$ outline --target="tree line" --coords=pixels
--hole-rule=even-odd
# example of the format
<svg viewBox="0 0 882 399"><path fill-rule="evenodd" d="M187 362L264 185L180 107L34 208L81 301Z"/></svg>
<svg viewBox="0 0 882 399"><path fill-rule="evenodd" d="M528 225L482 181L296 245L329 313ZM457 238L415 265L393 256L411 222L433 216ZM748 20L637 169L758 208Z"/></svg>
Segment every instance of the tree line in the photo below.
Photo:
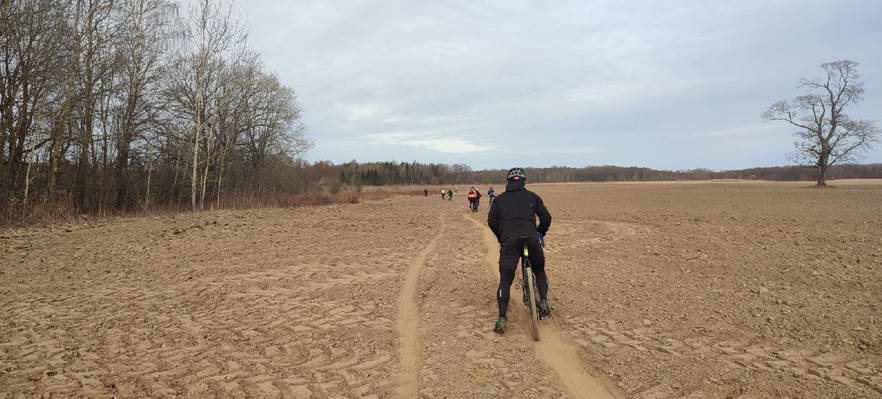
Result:
<svg viewBox="0 0 882 399"><path fill-rule="evenodd" d="M8 219L41 205L61 207L80 213L117 212L160 205L172 205L199 210L215 205L226 199L259 196L291 182L292 175L282 173L299 167L297 159L311 144L304 136L296 92L266 70L258 53L247 46L246 31L230 4L209 0L184 3L172 0L0 0L0 169L0 208ZM292 189L302 189L308 185L296 183Z"/></svg>
<svg viewBox="0 0 882 399"><path fill-rule="evenodd" d="M585 167L563 167L525 168L530 182L606 182L735 179L783 181L810 181L816 178L817 172L812 167L790 166L768 167L721 171L714 171L707 169L679 170L659 170L641 167L601 166L589 166ZM354 161L337 165L326 162L321 163L326 172L324 181L330 181L336 175L340 184L348 186L373 185L433 185L500 184L504 182L507 171L502 169L494 170L472 170L468 165L458 165L382 162L360 164ZM864 165L846 164L832 166L828 172L828 177L834 179L853 179L882 178L882 164L870 164Z"/></svg>

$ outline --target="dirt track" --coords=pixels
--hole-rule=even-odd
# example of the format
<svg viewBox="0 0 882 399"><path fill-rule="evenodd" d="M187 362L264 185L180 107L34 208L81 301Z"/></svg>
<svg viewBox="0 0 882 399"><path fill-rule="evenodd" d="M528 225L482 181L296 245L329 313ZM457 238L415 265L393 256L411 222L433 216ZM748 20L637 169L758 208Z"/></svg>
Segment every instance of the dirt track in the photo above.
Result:
<svg viewBox="0 0 882 399"><path fill-rule="evenodd" d="M637 398L882 397L882 182L811 191L794 184L729 183L537 185L555 217L547 248L555 318L542 324L543 341L530 341L524 308L512 302L512 331L501 338L490 332L495 315L495 242L484 226L485 214L469 215L463 202L407 197L367 204L284 210L229 211L144 219L127 219L0 233L0 396L165 397L171 396L294 397L632 397Z"/></svg>

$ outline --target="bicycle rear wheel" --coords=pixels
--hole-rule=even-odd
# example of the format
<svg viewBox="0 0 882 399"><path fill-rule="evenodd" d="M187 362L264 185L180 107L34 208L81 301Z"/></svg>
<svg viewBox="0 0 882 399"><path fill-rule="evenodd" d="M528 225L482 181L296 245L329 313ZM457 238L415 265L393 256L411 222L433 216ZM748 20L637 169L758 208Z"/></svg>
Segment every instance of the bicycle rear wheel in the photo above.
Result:
<svg viewBox="0 0 882 399"><path fill-rule="evenodd" d="M524 267L527 294L529 302L530 315L532 328L531 329L532 336L535 341L539 341L539 314L537 304L535 277L530 267Z"/></svg>

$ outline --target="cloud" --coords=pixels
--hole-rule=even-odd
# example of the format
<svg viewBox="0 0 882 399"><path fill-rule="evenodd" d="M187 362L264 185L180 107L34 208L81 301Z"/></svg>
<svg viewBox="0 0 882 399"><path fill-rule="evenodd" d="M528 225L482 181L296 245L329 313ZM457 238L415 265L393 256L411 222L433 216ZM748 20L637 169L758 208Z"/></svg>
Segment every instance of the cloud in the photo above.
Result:
<svg viewBox="0 0 882 399"><path fill-rule="evenodd" d="M465 154L489 151L496 148L492 145L474 143L462 138L454 137L428 137L420 135L401 133L377 133L363 136L364 140L372 144L386 145L391 146L407 146L416 147L442 153L455 154Z"/></svg>
<svg viewBox="0 0 882 399"><path fill-rule="evenodd" d="M603 153L605 148L597 146L591 146L581 145L579 146L570 146L555 148L545 149L541 150L543 154L556 154L587 155Z"/></svg>
<svg viewBox="0 0 882 399"><path fill-rule="evenodd" d="M460 0L440 0L431 2L342 0L338 2L249 0L242 8L251 27L249 40L264 56L267 66L298 91L307 131L317 144L308 157L335 161L401 159L435 162L465 162L477 168L523 164L525 155L535 164L613 163L679 169L699 167L718 168L784 164L792 147L792 129L784 125L762 124L761 113L774 101L799 94L794 87L800 78L819 76L819 63L849 57L861 63L867 100L850 113L856 117L882 121L882 53L876 39L882 36L882 25L874 21L880 9L876 0L728 2L638 0L625 3L613 0L540 2L525 0L489 3ZM866 156L866 162L882 162L881 146Z"/></svg>
<svg viewBox="0 0 882 399"><path fill-rule="evenodd" d="M365 103L367 104L360 104L356 103L354 104L349 104L341 105L342 110L348 120L358 121L377 118L382 114L382 107L375 104Z"/></svg>

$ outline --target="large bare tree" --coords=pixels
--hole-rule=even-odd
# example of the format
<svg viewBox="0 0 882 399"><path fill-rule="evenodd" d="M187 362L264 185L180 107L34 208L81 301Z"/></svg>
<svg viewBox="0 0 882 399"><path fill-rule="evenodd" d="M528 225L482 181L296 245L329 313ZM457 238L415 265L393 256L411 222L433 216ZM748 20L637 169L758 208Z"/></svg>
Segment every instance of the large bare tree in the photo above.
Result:
<svg viewBox="0 0 882 399"><path fill-rule="evenodd" d="M805 94L799 96L790 101L780 101L772 105L763 115L766 120L783 121L801 129L794 133L796 150L791 157L799 165L817 168L817 187L826 186L827 173L830 166L856 161L862 151L869 149L879 139L880 131L873 121L853 119L845 112L848 107L858 103L863 99L864 89L857 70L858 63L847 59L821 64L826 76L819 79L809 80L803 79L799 84L799 88L805 90Z"/></svg>

